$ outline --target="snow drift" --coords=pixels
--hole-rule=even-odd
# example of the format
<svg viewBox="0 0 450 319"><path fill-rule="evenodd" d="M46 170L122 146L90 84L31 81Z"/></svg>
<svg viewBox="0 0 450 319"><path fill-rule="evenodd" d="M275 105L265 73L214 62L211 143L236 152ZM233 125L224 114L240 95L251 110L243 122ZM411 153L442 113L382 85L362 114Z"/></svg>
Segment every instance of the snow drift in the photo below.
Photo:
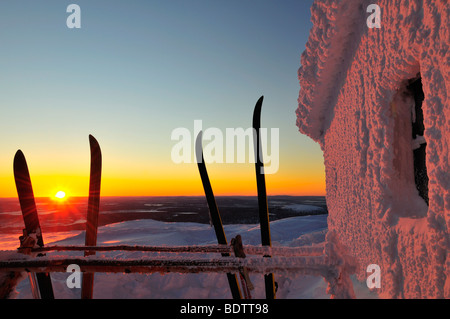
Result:
<svg viewBox="0 0 450 319"><path fill-rule="evenodd" d="M297 122L300 132L309 136L319 143L323 151L326 171L327 202L329 213L329 229L359 262L358 278L362 281L367 277L366 266L377 263L381 269L381 296L391 298L450 298L450 261L447 257L449 249L450 203L449 131L450 111L448 105L449 65L448 46L450 42L448 14L450 9L446 0L376 1L381 9L381 28L368 29L366 8L372 1L316 0L311 9L313 24L298 73L301 88L298 99ZM426 143L427 197L428 203L420 196L414 177L414 141L411 135L416 101L407 89L409 83L420 75L424 97L422 106L424 134L419 143Z"/></svg>

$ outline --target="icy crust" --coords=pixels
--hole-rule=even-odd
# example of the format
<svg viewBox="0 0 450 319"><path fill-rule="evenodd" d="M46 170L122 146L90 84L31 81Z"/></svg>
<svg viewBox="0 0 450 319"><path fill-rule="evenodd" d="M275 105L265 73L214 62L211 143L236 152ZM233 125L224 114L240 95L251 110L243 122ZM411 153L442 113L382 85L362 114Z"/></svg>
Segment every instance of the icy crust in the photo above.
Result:
<svg viewBox="0 0 450 319"><path fill-rule="evenodd" d="M328 285L327 292L335 298L347 299L351 298L355 298L355 295L352 282L350 279L350 275L355 273L357 268L357 260L349 254L345 246L340 243L338 237L334 231L328 231L326 239L326 243L324 249L324 254L328 257L329 265L335 266L329 268L329 272L326 278Z"/></svg>
<svg viewBox="0 0 450 319"><path fill-rule="evenodd" d="M302 55L299 73L300 90L297 113L297 123L299 130L319 143L323 151L326 170L327 202L329 213L329 229L337 233L340 242L348 248L350 254L359 260L358 278L363 281L367 278L366 267L370 264L380 264L382 285L379 291L382 297L415 298L450 297L450 274L448 254L449 249L450 203L449 129L450 113L448 98L450 80L448 47L450 42L448 14L450 9L447 1L439 0L394 1L382 0L377 2L381 9L381 29L368 29L365 20L369 14L365 12L369 1L338 1L322 0L315 2L311 10L313 25L305 51ZM419 196L414 184L410 120L412 99L404 95L405 81L416 76L420 71L425 98L423 105L429 190L429 208Z"/></svg>
<svg viewBox="0 0 450 319"><path fill-rule="evenodd" d="M345 80L346 72L351 63L351 58L357 48L362 31L361 25L365 23L363 12L365 7L361 1L347 0L327 0L314 2L311 9L313 27L310 32L309 39L306 45L306 49L301 55L301 66L298 73L301 89L298 100L297 119L297 125L301 132L308 135L317 141L322 138L330 119L330 106L334 106L339 91Z"/></svg>

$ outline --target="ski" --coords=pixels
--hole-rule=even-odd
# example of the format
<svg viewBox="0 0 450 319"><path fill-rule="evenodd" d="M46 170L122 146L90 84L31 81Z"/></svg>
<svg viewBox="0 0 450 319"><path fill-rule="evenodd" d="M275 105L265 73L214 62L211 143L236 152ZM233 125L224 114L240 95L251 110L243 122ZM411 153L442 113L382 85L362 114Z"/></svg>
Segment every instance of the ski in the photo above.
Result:
<svg viewBox="0 0 450 319"><path fill-rule="evenodd" d="M42 247L44 246L44 242L41 230L31 181L27 163L23 151L19 150L15 154L13 166L15 182L25 225L24 233L24 237L31 237L35 239L35 245ZM29 273L30 281L34 298L50 299L54 299L53 289L50 274L45 272L41 273ZM42 254L37 256L43 256Z"/></svg>
<svg viewBox="0 0 450 319"><path fill-rule="evenodd" d="M203 186L209 209L210 219L214 227L215 233L219 244L224 245L228 245L222 222L218 208L215 199L213 191L211 186L203 156L202 143L202 132L199 132L195 144L195 148L197 163L201 179ZM232 273L227 273L227 277L233 299L242 299L242 295L238 283L237 276ZM222 256L228 257L231 255L228 253L222 253Z"/></svg>
<svg viewBox="0 0 450 319"><path fill-rule="evenodd" d="M259 214L261 234L261 241L263 246L271 247L271 241L269 219L269 215L265 181L261 142L260 134L261 118L261 111L263 100L263 96L261 96L257 102L254 109L253 118L254 141L255 159L255 164L257 187ZM267 299L275 299L276 295L275 283L273 273L269 273L264 276L265 280L265 290ZM263 257L270 257L270 255L266 255Z"/></svg>
<svg viewBox="0 0 450 319"><path fill-rule="evenodd" d="M97 243L97 237L98 221L100 197L101 176L102 166L102 156L100 147L96 139L91 134L89 136L91 160L90 167L90 177L89 194L87 215L85 245L88 246L95 246ZM93 293L94 273L83 273L81 297L83 299L92 299ZM84 257L95 254L95 252L85 250Z"/></svg>

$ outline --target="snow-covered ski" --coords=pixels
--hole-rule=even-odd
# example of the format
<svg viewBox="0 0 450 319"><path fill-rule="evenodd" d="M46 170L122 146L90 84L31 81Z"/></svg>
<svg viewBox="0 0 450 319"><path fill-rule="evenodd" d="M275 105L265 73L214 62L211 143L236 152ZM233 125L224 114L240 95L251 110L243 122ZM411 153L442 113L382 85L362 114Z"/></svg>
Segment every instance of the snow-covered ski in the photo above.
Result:
<svg viewBox="0 0 450 319"><path fill-rule="evenodd" d="M215 233L219 244L227 245L227 241L219 211L217 206L204 161L203 155L202 144L202 132L200 132L196 139L195 148L197 163L198 167L209 209L211 221L214 227ZM232 295L233 299L242 299L242 295L239 287L236 274L231 273L227 273L227 277ZM230 253L222 253L222 256L230 256Z"/></svg>
<svg viewBox="0 0 450 319"><path fill-rule="evenodd" d="M89 195L86 228L85 246L95 246L97 242L97 237L98 221L100 197L101 176L102 166L102 156L100 147L96 139L91 135L89 135L90 149L91 158ZM83 273L81 299L92 299L93 291L94 273ZM89 251L85 251L85 256L93 255L96 252Z"/></svg>
<svg viewBox="0 0 450 319"><path fill-rule="evenodd" d="M269 220L269 215L265 181L260 134L261 110L264 96L261 96L255 106L253 116L254 143L255 155L255 163L257 187L259 212L261 235L261 239L262 245L271 247L271 240ZM273 273L265 274L265 283L266 299L274 299L276 291L275 288L275 283ZM265 257L270 257L270 255L266 255Z"/></svg>
<svg viewBox="0 0 450 319"><path fill-rule="evenodd" d="M13 164L14 176L20 204L23 216L25 226L24 233L24 237L34 238L34 245L41 247L45 246L40 226L39 217L37 211L33 190L27 163L24 155L22 151L18 150L15 155ZM53 289L50 274L45 272L41 273L30 274L30 283L32 287L33 295L36 298L49 299L54 299Z"/></svg>

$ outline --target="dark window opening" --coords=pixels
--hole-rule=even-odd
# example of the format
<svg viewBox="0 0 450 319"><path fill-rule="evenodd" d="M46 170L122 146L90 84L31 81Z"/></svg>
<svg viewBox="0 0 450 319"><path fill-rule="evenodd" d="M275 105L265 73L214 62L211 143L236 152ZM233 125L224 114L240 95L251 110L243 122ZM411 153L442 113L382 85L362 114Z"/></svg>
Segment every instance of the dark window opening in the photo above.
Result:
<svg viewBox="0 0 450 319"><path fill-rule="evenodd" d="M414 100L414 104L411 111L412 113L412 130L414 166L414 175L416 187L420 195L429 206L428 189L428 178L426 164L426 141L424 137L424 130L425 130L422 104L424 100L424 96L420 74L418 74L418 77L410 80L407 89L412 95Z"/></svg>

